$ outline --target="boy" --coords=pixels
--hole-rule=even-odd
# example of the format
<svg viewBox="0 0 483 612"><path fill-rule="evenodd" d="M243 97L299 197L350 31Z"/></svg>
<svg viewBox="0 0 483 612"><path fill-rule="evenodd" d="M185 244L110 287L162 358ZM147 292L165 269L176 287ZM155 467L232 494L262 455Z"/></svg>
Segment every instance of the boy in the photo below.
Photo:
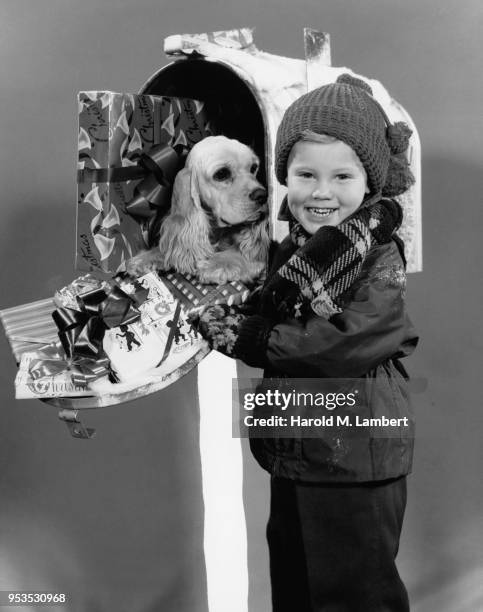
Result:
<svg viewBox="0 0 483 612"><path fill-rule="evenodd" d="M198 328L214 348L264 370L264 377L369 378L378 380L370 405L371 413L412 420L404 370L398 359L413 352L418 339L406 314L404 301L405 265L402 242L393 233L401 223L401 207L393 200L382 197L402 194L413 182L404 154L411 132L405 124L392 125L365 82L344 74L336 82L303 95L288 108L278 129L276 148L276 177L289 188L278 217L289 220L290 234L275 250L264 286L248 306L237 309L214 305L202 314ZM251 449L261 466L271 473L271 504L268 531L273 612L405 612L409 609L408 596L395 564L406 501L406 477L411 468L414 430L410 427L395 437L365 438L360 444L338 438L331 444L325 439L251 439Z"/></svg>

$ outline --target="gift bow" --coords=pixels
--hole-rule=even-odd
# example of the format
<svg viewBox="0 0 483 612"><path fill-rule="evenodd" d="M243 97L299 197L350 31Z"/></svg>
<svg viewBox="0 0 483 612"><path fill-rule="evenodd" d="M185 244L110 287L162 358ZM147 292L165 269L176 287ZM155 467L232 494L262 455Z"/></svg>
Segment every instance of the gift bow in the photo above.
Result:
<svg viewBox="0 0 483 612"><path fill-rule="evenodd" d="M101 359L94 360L83 357L75 358L67 358L60 342L44 346L41 351L42 357L31 361L29 368L30 375L35 380L39 380L46 377L54 376L63 372L70 371L73 384L84 386L93 381L109 373L109 359L105 357Z"/></svg>
<svg viewBox="0 0 483 612"><path fill-rule="evenodd" d="M52 359L43 360L42 364L37 363L31 372L32 376L39 377L68 370L73 371L73 383L87 383L108 373L109 361L103 350L102 344L106 329L127 325L139 319L140 315L138 308L147 298L148 290L141 286L135 286L134 294L128 294L119 287L114 279L111 283L104 283L103 287L98 287L76 296L77 308L65 307L58 308L51 314L57 326L59 339L65 355L63 359L57 355Z"/></svg>
<svg viewBox="0 0 483 612"><path fill-rule="evenodd" d="M163 144L153 146L148 152L142 153L135 166L128 166L100 168L86 168L78 171L78 182L88 181L93 182L121 182L143 178L141 182L136 186L132 200L125 205L126 212L137 220L149 219L155 215L156 211L169 207L170 201L171 188L177 173L182 168L187 151L185 147L173 147Z"/></svg>
<svg viewBox="0 0 483 612"><path fill-rule="evenodd" d="M137 289L132 296L126 293L116 284L106 284L102 287L95 288L76 297L78 309L64 307L56 309L52 315L59 330L58 334L62 345L68 358L79 357L94 358L103 357L102 342L106 329L130 324L140 317L138 306L147 298L148 290L142 287Z"/></svg>
<svg viewBox="0 0 483 612"><path fill-rule="evenodd" d="M126 212L137 219L149 219L155 214L156 210L169 207L172 184L177 173L181 169L186 153L183 148L179 153L173 147L162 145L156 145L147 154L142 154L138 162L149 174L136 186L133 199L126 206Z"/></svg>

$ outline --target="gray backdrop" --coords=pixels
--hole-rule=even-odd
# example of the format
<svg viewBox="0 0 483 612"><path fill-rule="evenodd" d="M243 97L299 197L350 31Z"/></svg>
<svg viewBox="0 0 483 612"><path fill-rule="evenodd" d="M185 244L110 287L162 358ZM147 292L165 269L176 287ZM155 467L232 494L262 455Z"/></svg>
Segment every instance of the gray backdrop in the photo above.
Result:
<svg viewBox="0 0 483 612"><path fill-rule="evenodd" d="M136 92L149 76L166 63L161 47L165 35L256 25L255 41L261 49L291 57L303 57L303 26L311 26L331 33L333 62L380 79L411 114L420 132L423 148L424 272L409 277L408 306L423 339L417 352L406 364L412 374L429 379L428 392L416 397L418 436L414 472L409 481L409 501L400 554L400 566L416 612L467 612L483 609L481 477L483 422L480 395L481 363L481 233L482 91L481 38L483 9L479 0L365 0L299 0L295 3L284 0L206 0L195 5L187 0L2 0L0 8L0 133L2 294L0 309L44 297L73 278L76 141L76 91L90 89ZM36 401L13 400L15 365L2 335L0 477L0 588L57 589L73 594L72 611L204 611L206 595L202 555L202 506L196 418L191 408L196 386L195 373L160 394L131 404L99 411L88 419L99 431L91 442L72 440L52 409ZM245 451L246 474L245 493L249 530L250 612L268 610L268 576L264 541L268 480Z"/></svg>

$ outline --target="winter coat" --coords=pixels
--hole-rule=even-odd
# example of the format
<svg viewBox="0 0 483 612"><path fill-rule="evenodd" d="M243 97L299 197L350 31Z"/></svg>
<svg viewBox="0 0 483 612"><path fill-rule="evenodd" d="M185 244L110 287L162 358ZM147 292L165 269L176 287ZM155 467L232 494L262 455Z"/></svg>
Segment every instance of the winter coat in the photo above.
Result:
<svg viewBox="0 0 483 612"><path fill-rule="evenodd" d="M290 318L274 324L264 345L264 378L361 378L367 383L378 381L371 388L371 398L361 417L375 418L382 417L404 419L405 425L388 430L377 427L352 428L345 426L334 428L322 428L318 438L250 438L250 444L253 454L261 466L273 475L308 482L352 482L379 481L407 474L411 471L414 439L414 419L409 396L407 374L398 360L412 353L419 338L407 315L404 301L405 277L403 257L399 243L392 242L370 248L359 276L346 297L343 312L328 320L315 314L304 320ZM286 262L296 249L288 236L277 248L272 259L268 278ZM262 289L258 304L258 313L268 320L276 315ZM258 345L255 340L252 344L255 356Z"/></svg>

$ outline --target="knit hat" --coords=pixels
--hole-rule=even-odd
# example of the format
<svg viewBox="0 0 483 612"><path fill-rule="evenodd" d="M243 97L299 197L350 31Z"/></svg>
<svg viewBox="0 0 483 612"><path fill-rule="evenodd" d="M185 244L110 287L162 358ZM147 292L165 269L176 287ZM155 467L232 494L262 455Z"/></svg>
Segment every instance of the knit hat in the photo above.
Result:
<svg viewBox="0 0 483 612"><path fill-rule="evenodd" d="M298 98L286 111L278 129L275 152L275 166L277 179L282 184L286 184L288 158L293 145L302 138L304 132L308 130L316 133L329 135L347 144L354 150L364 167L367 174L368 185L372 195L381 194L387 196L401 195L414 181L405 154L412 131L404 122L398 122L392 125L383 109L373 96L371 87L365 82L348 74L341 74L334 83L320 87Z"/></svg>

